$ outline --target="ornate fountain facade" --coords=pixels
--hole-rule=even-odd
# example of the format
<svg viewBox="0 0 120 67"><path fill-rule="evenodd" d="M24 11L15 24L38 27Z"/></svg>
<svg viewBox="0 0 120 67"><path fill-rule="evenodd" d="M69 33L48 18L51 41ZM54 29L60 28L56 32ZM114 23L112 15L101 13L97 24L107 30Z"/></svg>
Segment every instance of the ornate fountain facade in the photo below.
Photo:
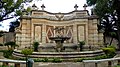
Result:
<svg viewBox="0 0 120 67"><path fill-rule="evenodd" d="M29 13L24 12L24 14L21 18L21 24L16 30L16 43L21 47L25 48L24 47L28 46L34 42L35 41L36 41L43 44L43 45L49 43L56 43L48 38L52 36L56 36L57 32L53 28L60 27L65 29L61 31L61 33L62 35L70 37L70 39L66 41L65 42L65 43L69 43L76 44L79 42L77 41L85 41L86 43L86 45L98 45L98 43L103 43L103 33L97 31L98 27L97 29L97 24L99 21L98 22L98 17L94 15L89 15L88 10L84 9L85 10L77 10L78 6L73 7L76 9L74 11L67 13L54 13L48 12L44 10L45 6L43 5L41 6L42 10L37 9L36 5L32 6L32 11Z"/></svg>

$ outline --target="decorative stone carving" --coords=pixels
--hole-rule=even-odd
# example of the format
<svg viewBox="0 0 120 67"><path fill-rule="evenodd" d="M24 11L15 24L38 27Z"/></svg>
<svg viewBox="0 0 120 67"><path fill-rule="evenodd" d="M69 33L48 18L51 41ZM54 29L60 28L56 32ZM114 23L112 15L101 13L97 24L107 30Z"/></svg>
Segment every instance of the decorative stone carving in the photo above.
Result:
<svg viewBox="0 0 120 67"><path fill-rule="evenodd" d="M77 9L79 6L78 7L76 3L74 7L75 9L76 11Z"/></svg>
<svg viewBox="0 0 120 67"><path fill-rule="evenodd" d="M55 17L59 19L57 20L63 20L61 19L65 16L61 13L57 13L55 16L57 16Z"/></svg>
<svg viewBox="0 0 120 67"><path fill-rule="evenodd" d="M84 9L85 11L87 7L87 6L85 3L83 7Z"/></svg>
<svg viewBox="0 0 120 67"><path fill-rule="evenodd" d="M41 7L42 8L43 12L45 7L43 3Z"/></svg>

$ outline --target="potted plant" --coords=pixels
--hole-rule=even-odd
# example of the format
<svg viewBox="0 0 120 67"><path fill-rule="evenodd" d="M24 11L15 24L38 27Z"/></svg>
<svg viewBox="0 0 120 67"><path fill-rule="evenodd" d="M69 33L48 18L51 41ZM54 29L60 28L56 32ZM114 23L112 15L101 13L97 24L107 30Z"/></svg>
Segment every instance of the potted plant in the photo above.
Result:
<svg viewBox="0 0 120 67"><path fill-rule="evenodd" d="M34 51L38 52L38 48L39 44L38 42L33 42Z"/></svg>
<svg viewBox="0 0 120 67"><path fill-rule="evenodd" d="M80 50L81 51L83 51L83 45L85 45L85 41L79 41L79 45L78 43Z"/></svg>

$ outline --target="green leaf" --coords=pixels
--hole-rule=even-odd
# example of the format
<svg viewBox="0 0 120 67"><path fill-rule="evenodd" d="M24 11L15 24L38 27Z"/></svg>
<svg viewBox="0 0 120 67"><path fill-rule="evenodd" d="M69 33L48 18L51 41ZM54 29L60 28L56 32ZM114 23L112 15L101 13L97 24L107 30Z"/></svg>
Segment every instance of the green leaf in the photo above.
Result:
<svg viewBox="0 0 120 67"><path fill-rule="evenodd" d="M31 49L25 48L27 49L24 49L20 52L25 55L25 56L30 55L32 54L33 50Z"/></svg>
<svg viewBox="0 0 120 67"><path fill-rule="evenodd" d="M9 0L2 0L3 2L7 2Z"/></svg>
<svg viewBox="0 0 120 67"><path fill-rule="evenodd" d="M31 10L31 8L29 6L27 9L27 12L30 12Z"/></svg>
<svg viewBox="0 0 120 67"><path fill-rule="evenodd" d="M20 16L21 14L22 16L22 11L18 10L17 9L16 14Z"/></svg>

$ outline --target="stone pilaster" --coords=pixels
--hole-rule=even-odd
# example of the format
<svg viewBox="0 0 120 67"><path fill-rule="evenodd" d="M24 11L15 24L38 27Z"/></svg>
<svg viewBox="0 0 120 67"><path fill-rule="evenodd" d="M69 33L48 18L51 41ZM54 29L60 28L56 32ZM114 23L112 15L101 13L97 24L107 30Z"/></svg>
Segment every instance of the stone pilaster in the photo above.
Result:
<svg viewBox="0 0 120 67"><path fill-rule="evenodd" d="M94 19L93 21L93 25L94 29L93 27L94 33L94 38L93 41L94 39L93 45L97 45L98 43L98 37L97 24L97 19Z"/></svg>
<svg viewBox="0 0 120 67"><path fill-rule="evenodd" d="M30 19L23 19L22 23L21 21L22 25L21 30L21 35L20 36L22 37L19 38L21 42L20 44L25 47L27 47L31 45L31 36L30 38L31 34L31 26Z"/></svg>
<svg viewBox="0 0 120 67"><path fill-rule="evenodd" d="M42 43L46 43L46 25L44 23L42 30Z"/></svg>
<svg viewBox="0 0 120 67"><path fill-rule="evenodd" d="M93 45L94 39L94 30L92 22L94 21L90 20L89 19L88 28L88 45Z"/></svg>
<svg viewBox="0 0 120 67"><path fill-rule="evenodd" d="M77 25L73 25L73 41L74 43L78 43L77 34Z"/></svg>
<svg viewBox="0 0 120 67"><path fill-rule="evenodd" d="M103 45L103 33L101 31L98 35L98 41L99 45Z"/></svg>

